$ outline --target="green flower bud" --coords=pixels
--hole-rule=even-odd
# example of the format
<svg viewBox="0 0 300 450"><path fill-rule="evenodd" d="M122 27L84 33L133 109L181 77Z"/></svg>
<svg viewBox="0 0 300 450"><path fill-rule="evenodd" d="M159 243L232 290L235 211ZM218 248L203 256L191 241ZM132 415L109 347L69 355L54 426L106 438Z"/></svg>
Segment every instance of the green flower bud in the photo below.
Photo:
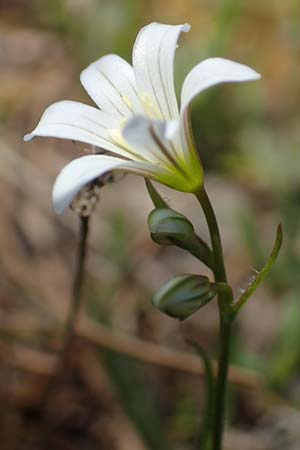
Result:
<svg viewBox="0 0 300 450"><path fill-rule="evenodd" d="M173 245L177 242L187 241L194 238L194 228L190 221L183 215L169 208L158 208L160 209L155 209L148 215L148 224L150 231L152 240L161 245Z"/></svg>
<svg viewBox="0 0 300 450"><path fill-rule="evenodd" d="M148 215L148 224L150 231L152 240L160 245L174 245L187 251L206 264L208 267L213 268L213 255L207 244L195 233L192 223L183 215L169 208L156 208Z"/></svg>
<svg viewBox="0 0 300 450"><path fill-rule="evenodd" d="M162 287L154 296L151 303L160 311L170 316L180 320L184 320L206 304L215 297L216 291L206 276L196 275L183 275L173 278Z"/></svg>

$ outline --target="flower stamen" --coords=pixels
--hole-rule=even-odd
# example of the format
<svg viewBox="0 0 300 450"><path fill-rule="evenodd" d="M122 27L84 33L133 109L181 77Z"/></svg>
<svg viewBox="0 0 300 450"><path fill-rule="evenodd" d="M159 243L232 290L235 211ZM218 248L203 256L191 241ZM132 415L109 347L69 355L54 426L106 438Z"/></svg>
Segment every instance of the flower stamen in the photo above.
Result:
<svg viewBox="0 0 300 450"><path fill-rule="evenodd" d="M134 113L135 111L134 112L134 107L132 102L129 97L124 95L123 97L122 95L122 98L124 102L130 111Z"/></svg>
<svg viewBox="0 0 300 450"><path fill-rule="evenodd" d="M139 96L141 102L144 110L146 114L147 114L149 118L157 118L161 117L161 113L157 106L154 104L149 94L145 92L141 92Z"/></svg>
<svg viewBox="0 0 300 450"><path fill-rule="evenodd" d="M163 144L157 135L155 131L153 126L149 127L150 134L156 144L162 152L164 155L175 168L186 178L186 174L182 167L180 166L176 160L169 151Z"/></svg>

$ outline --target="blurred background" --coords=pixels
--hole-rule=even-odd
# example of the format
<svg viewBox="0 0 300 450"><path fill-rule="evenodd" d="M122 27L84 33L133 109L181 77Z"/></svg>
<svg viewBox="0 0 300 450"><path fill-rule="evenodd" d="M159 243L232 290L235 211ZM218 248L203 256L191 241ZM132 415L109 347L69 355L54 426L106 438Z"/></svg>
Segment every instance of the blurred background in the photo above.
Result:
<svg viewBox="0 0 300 450"><path fill-rule="evenodd" d="M277 224L282 221L284 229L284 247L271 275L242 312L234 336L231 363L239 369L231 374L225 450L297 450L300 444L300 299L299 295L300 279L300 5L298 0L250 1L232 0L0 0L0 186L1 192L0 239L0 450L95 450L187 450L199 448L200 419L205 399L205 386L198 370L197 358L187 341L195 339L216 356L218 330L217 313L214 304L210 304L181 324L158 313L150 304L151 294L173 275L186 272L207 273L197 260L175 248L160 248L150 240L146 219L152 207L141 178L126 176L104 187L92 222L82 308L69 360L61 375L58 370L74 270L78 222L71 210L59 217L54 214L51 202L51 188L56 175L66 162L82 153L83 146L67 141L38 138L25 145L22 136L33 129L45 107L57 100L68 99L91 103L79 82L80 71L89 63L107 53L116 53L129 60L133 43L139 28L154 20L174 24L188 22L192 25L191 33L182 37L176 57L176 80L178 91L187 72L199 61L210 56L221 56L250 65L262 74L262 80L248 85L224 85L205 92L193 103L193 126L206 174L207 189L215 206L221 229L230 279L236 293L246 287L254 270L262 267L271 249ZM200 234L208 238L203 215L192 198L159 186L159 190L173 208L184 213L195 223Z"/></svg>

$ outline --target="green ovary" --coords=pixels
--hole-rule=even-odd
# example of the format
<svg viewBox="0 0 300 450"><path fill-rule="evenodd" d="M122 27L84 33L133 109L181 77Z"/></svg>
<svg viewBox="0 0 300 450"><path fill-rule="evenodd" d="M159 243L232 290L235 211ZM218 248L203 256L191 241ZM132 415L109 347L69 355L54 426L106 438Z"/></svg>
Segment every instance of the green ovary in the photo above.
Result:
<svg viewBox="0 0 300 450"><path fill-rule="evenodd" d="M172 166L168 167L164 172L157 175L156 180L176 190L184 192L193 193L199 190L203 184L203 170L200 161L196 156L192 155L188 164L184 161L179 161L182 171L176 167Z"/></svg>

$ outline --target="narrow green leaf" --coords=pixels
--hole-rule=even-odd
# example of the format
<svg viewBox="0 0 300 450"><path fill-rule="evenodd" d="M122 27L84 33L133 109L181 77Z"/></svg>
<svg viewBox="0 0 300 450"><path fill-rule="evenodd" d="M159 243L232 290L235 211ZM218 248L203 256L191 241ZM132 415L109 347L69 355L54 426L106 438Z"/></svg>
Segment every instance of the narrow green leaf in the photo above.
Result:
<svg viewBox="0 0 300 450"><path fill-rule="evenodd" d="M204 416L202 428L201 439L201 449L206 450L211 450L211 436L213 413L213 408L214 386L214 375L210 357L201 345L194 341L188 342L193 346L199 356L202 360L204 366L205 372L206 394L206 403L204 411Z"/></svg>
<svg viewBox="0 0 300 450"><path fill-rule="evenodd" d="M104 359L105 366L118 394L125 412L132 421L143 440L147 450L164 450L170 447L165 434L164 423L157 391L151 375L146 366L127 356L107 350L98 354Z"/></svg>
<svg viewBox="0 0 300 450"><path fill-rule="evenodd" d="M286 389L290 381L297 375L299 364L299 346L300 338L299 315L299 296L297 292L291 292L284 296L283 301L284 307L279 320L278 335L276 339L271 357L268 362L268 370L267 377L269 384L270 384L278 389Z"/></svg>
<svg viewBox="0 0 300 450"><path fill-rule="evenodd" d="M269 258L266 264L263 268L257 275L252 282L246 291L242 295L233 307L233 315L236 316L237 314L247 301L253 294L260 285L265 278L269 273L278 256L282 243L283 236L281 223L277 229L276 239L271 253Z"/></svg>
<svg viewBox="0 0 300 450"><path fill-rule="evenodd" d="M150 180L146 179L145 178L146 187L149 194L153 203L156 208L167 208L169 207L167 203L166 203L158 192L154 187Z"/></svg>

